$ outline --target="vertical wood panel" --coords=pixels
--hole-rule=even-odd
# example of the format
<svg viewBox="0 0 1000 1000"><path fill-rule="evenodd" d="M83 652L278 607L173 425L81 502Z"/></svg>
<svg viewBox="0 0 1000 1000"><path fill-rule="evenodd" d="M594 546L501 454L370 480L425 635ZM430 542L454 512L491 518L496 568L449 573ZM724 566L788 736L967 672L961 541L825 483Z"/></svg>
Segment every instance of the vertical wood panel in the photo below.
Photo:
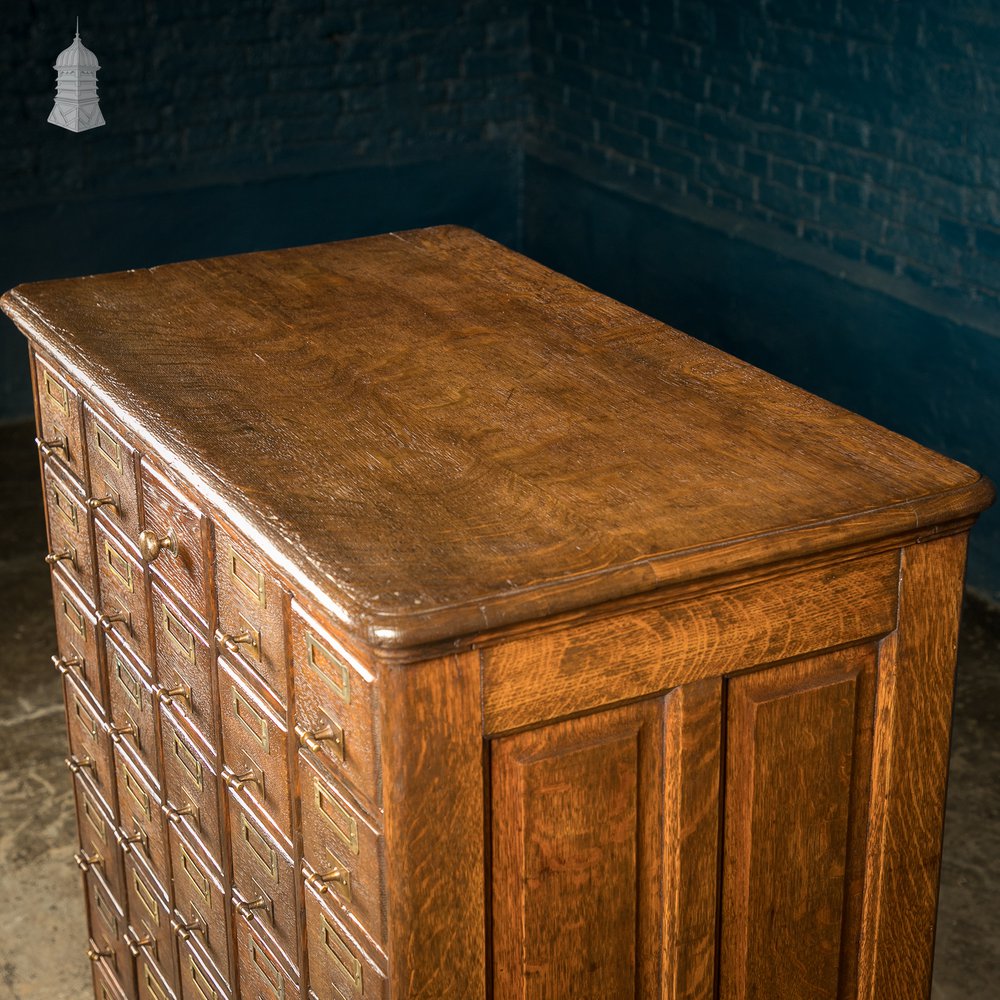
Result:
<svg viewBox="0 0 1000 1000"><path fill-rule="evenodd" d="M860 955L860 997L866 1000L907 1000L929 996L958 628L967 535L958 535L903 549L898 630L881 643L871 817Z"/></svg>
<svg viewBox="0 0 1000 1000"><path fill-rule="evenodd" d="M559 998L571 995L577 1000L658 996L662 845L662 700L657 699L496 740L492 752L494 969L495 1000Z"/></svg>
<svg viewBox="0 0 1000 1000"><path fill-rule="evenodd" d="M872 647L858 647L743 675L730 682L728 697L720 996L725 1000L759 997L771 1000L834 1000L855 995L854 967L842 968L841 951L854 949L858 929L859 865L868 802L875 656Z"/></svg>

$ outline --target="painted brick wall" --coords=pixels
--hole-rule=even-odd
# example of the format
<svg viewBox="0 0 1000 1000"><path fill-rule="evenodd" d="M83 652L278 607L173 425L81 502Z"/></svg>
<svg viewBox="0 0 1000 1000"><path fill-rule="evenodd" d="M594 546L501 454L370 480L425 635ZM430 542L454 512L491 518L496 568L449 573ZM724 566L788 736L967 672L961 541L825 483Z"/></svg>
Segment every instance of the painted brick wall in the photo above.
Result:
<svg viewBox="0 0 1000 1000"><path fill-rule="evenodd" d="M1000 5L968 0L712 0L533 0L531 23L534 113L528 152L599 183L733 229L737 218L760 234L809 246L874 281L982 309L988 320L1000 299Z"/></svg>
<svg viewBox="0 0 1000 1000"><path fill-rule="evenodd" d="M95 0L83 6L63 0L43 5L27 0L4 0L0 33L0 65L4 70L4 95L0 105L0 209L66 198L155 191L376 164L396 164L440 157L445 149L518 145L524 109L524 72L527 66L526 7L523 0L206 0ZM102 62L98 85L107 126L76 136L46 123L54 92L56 55L72 41L75 14L81 14L81 37Z"/></svg>

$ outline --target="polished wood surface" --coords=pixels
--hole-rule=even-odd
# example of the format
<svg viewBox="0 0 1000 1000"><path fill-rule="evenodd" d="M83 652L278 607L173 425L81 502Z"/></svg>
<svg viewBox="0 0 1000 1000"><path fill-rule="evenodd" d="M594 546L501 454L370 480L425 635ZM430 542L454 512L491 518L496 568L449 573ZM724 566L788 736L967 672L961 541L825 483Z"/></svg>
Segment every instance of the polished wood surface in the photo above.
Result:
<svg viewBox="0 0 1000 1000"><path fill-rule="evenodd" d="M56 668L64 678L70 765L76 794L96 996L123 1000L365 1000L693 1000L926 998L929 988L958 610L968 531L993 489L974 473L618 305L464 230L448 228L18 288L2 303L29 336L57 623Z"/></svg>
<svg viewBox="0 0 1000 1000"><path fill-rule="evenodd" d="M2 306L33 338L66 360L85 389L124 415L135 431L361 640L375 646L413 646L689 579L950 519L979 509L990 491L979 475L541 267L467 230L443 227L335 244L192 262L81 279L21 286L3 297Z"/></svg>

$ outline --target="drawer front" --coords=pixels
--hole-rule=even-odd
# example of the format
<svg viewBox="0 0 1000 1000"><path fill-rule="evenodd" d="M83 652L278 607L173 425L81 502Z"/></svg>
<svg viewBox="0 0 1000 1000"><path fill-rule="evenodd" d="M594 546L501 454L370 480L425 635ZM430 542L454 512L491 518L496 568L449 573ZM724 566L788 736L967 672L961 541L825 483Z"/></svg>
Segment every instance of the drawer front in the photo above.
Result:
<svg viewBox="0 0 1000 1000"><path fill-rule="evenodd" d="M297 977L289 969L284 958L265 935L258 933L248 921L240 920L236 926L240 982L243 995L259 1000L299 1000L302 996Z"/></svg>
<svg viewBox="0 0 1000 1000"><path fill-rule="evenodd" d="M53 574L53 598L58 648L62 663L56 665L68 673L78 685L84 687L92 698L106 710L108 703L98 659L98 641L96 616L76 589L58 575Z"/></svg>
<svg viewBox="0 0 1000 1000"><path fill-rule="evenodd" d="M168 881L167 850L160 796L135 761L127 757L120 747L115 747L115 765L118 795L120 838L128 853L136 852L164 884Z"/></svg>
<svg viewBox="0 0 1000 1000"><path fill-rule="evenodd" d="M151 959L162 969L171 968L173 947L169 905L159 886L144 872L131 852L124 861L129 923L131 934L131 947L134 954L143 955Z"/></svg>
<svg viewBox="0 0 1000 1000"><path fill-rule="evenodd" d="M254 690L237 668L226 660L219 659L220 700L223 735L224 782L268 815L275 829L289 835L291 820L287 752L287 730L277 708L266 700L262 692Z"/></svg>
<svg viewBox="0 0 1000 1000"><path fill-rule="evenodd" d="M241 658L247 667L258 675L283 704L287 705L287 677L285 643L284 599L283 592L253 548L221 529L217 534L216 571L215 576L219 603L218 614L219 621L218 640L230 654Z"/></svg>
<svg viewBox="0 0 1000 1000"><path fill-rule="evenodd" d="M199 511L170 484L162 474L143 459L141 464L144 520L144 530L152 541L145 551L153 576L171 586L204 622L208 620L208 602L205 554L205 520Z"/></svg>
<svg viewBox="0 0 1000 1000"><path fill-rule="evenodd" d="M174 930L181 940L195 939L219 970L228 972L230 965L226 894L222 884L197 847L174 829L170 829L170 841L174 896L175 917Z"/></svg>
<svg viewBox="0 0 1000 1000"><path fill-rule="evenodd" d="M98 959L93 962L93 980L95 1000L127 1000L126 994L116 975L105 963L103 959Z"/></svg>
<svg viewBox="0 0 1000 1000"><path fill-rule="evenodd" d="M136 454L112 420L98 415L86 405L84 411L84 427L89 463L90 497L98 519L111 523L133 543L137 543L140 527L137 486Z"/></svg>
<svg viewBox="0 0 1000 1000"><path fill-rule="evenodd" d="M47 461L43 468L45 503L48 530L49 550L45 560L52 566L61 568L92 600L95 592L94 558L89 535L89 523L88 510L77 488L57 473L52 463Z"/></svg>
<svg viewBox="0 0 1000 1000"><path fill-rule="evenodd" d="M296 734L301 744L314 752L327 768L353 788L376 808L379 802L377 743L373 735L373 682L360 665L297 605L293 603L293 662L296 697Z"/></svg>
<svg viewBox="0 0 1000 1000"><path fill-rule="evenodd" d="M211 651L201 629L192 623L189 617L154 583L152 591L152 613L157 662L158 694L161 702L169 705L198 732L209 747L217 746L218 736L212 692L213 659Z"/></svg>
<svg viewBox="0 0 1000 1000"><path fill-rule="evenodd" d="M180 949L180 972L181 994L183 1000L231 1000L232 994L230 990L210 968L210 964L189 945L182 945ZM256 998L247 998L247 1000L256 1000Z"/></svg>
<svg viewBox="0 0 1000 1000"><path fill-rule="evenodd" d="M127 927L122 906L112 895L95 873L88 873L85 879L88 917L90 932L90 952L93 959L101 961L122 985L127 995L131 992L133 963L126 942Z"/></svg>
<svg viewBox="0 0 1000 1000"><path fill-rule="evenodd" d="M124 884L121 866L121 857L116 840L116 827L98 798L89 791L81 777L77 775L74 784L80 850L76 857L78 865L85 871L96 870L117 899L124 899Z"/></svg>
<svg viewBox="0 0 1000 1000"><path fill-rule="evenodd" d="M167 983L167 977L164 971L142 950L136 960L136 975L139 1000L176 1000L176 993Z"/></svg>
<svg viewBox="0 0 1000 1000"><path fill-rule="evenodd" d="M196 838L214 862L216 869L221 872L223 847L217 775L211 758L175 717L170 707L161 709L161 734L167 823L182 828L186 835Z"/></svg>
<svg viewBox="0 0 1000 1000"><path fill-rule="evenodd" d="M99 625L129 647L145 665L151 662L144 578L141 564L127 551L120 541L113 537L103 525L95 524L96 558L100 593L99 606L101 613Z"/></svg>
<svg viewBox="0 0 1000 1000"><path fill-rule="evenodd" d="M53 363L47 362L36 355L36 371L40 429L39 443L43 453L60 461L83 484L85 480L79 396L71 382Z"/></svg>
<svg viewBox="0 0 1000 1000"><path fill-rule="evenodd" d="M303 859L307 867L306 879L333 909L341 908L347 915L346 919L356 921L376 945L385 947L385 919L382 904L384 896L384 850L382 838L347 797L315 765L306 752L300 752L301 803Z"/></svg>
<svg viewBox="0 0 1000 1000"><path fill-rule="evenodd" d="M296 903L295 871L293 863L283 847L230 796L230 834L232 853L234 922L244 921L260 928L276 942L278 947L293 963L297 956Z"/></svg>
<svg viewBox="0 0 1000 1000"><path fill-rule="evenodd" d="M388 996L387 983L384 973L351 935L335 914L325 906L311 889L307 888L305 896L310 988L320 1000L360 1000Z"/></svg>
<svg viewBox="0 0 1000 1000"><path fill-rule="evenodd" d="M142 670L131 656L110 639L107 643L107 666L111 715L109 734L114 743L123 743L134 756L138 757L150 772L159 778L159 764L154 723L154 692L143 676Z"/></svg>
<svg viewBox="0 0 1000 1000"><path fill-rule="evenodd" d="M64 682L64 694L67 712L70 755L68 759L70 769L76 774L85 774L103 799L107 802L113 802L114 772L109 738L105 730L105 722L98 707L67 677Z"/></svg>

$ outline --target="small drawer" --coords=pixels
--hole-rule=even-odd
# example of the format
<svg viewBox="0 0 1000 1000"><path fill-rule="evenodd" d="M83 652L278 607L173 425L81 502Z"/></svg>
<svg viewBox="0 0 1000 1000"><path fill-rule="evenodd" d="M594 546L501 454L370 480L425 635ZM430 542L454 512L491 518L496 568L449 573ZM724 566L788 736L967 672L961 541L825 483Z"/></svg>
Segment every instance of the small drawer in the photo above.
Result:
<svg viewBox="0 0 1000 1000"><path fill-rule="evenodd" d="M207 622L209 606L205 555L207 522L200 512L169 483L163 474L143 459L141 464L144 520L144 530L140 538L140 550L149 564L154 577L167 583L190 606L203 622Z"/></svg>
<svg viewBox="0 0 1000 1000"><path fill-rule="evenodd" d="M297 958L296 899L295 872L292 860L285 850L243 807L230 796L230 836L232 852L234 922L243 921L262 928L289 960Z"/></svg>
<svg viewBox="0 0 1000 1000"><path fill-rule="evenodd" d="M124 884L121 866L121 857L116 840L116 827L99 798L90 791L78 774L74 783L80 849L75 859L83 871L97 871L117 899L124 899Z"/></svg>
<svg viewBox="0 0 1000 1000"><path fill-rule="evenodd" d="M105 720L101 711L75 683L67 677L64 682L64 694L67 714L70 755L66 762L74 774L85 774L99 794L107 803L113 801L114 776L110 741L105 728Z"/></svg>
<svg viewBox="0 0 1000 1000"><path fill-rule="evenodd" d="M302 995L297 974L287 966L286 960L265 935L257 932L250 922L239 920L236 927L240 985L243 995L259 1000L301 1000Z"/></svg>
<svg viewBox="0 0 1000 1000"><path fill-rule="evenodd" d="M191 945L180 945L180 975L181 995L184 1000L231 1000L233 995L229 986L225 984L203 956L199 955ZM257 1000L248 996L245 1000Z"/></svg>
<svg viewBox="0 0 1000 1000"><path fill-rule="evenodd" d="M293 662L296 697L296 719L295 732L300 744L312 751L325 766L378 809L379 803L378 773L379 769L377 742L373 735L374 696L372 675L305 612L297 603L293 602Z"/></svg>
<svg viewBox="0 0 1000 1000"><path fill-rule="evenodd" d="M103 964L122 986L126 995L131 995L133 965L126 941L127 927L122 904L114 898L109 890L95 873L87 873L85 882L90 939L88 954L93 961Z"/></svg>
<svg viewBox="0 0 1000 1000"><path fill-rule="evenodd" d="M98 639L96 617L88 603L70 582L57 575L53 575L53 598L59 656L54 661L61 674L64 670L80 686L84 687L93 700L106 709L108 703L98 659Z"/></svg>
<svg viewBox="0 0 1000 1000"><path fill-rule="evenodd" d="M45 456L57 459L74 475L81 484L85 482L85 477L79 395L68 378L52 363L44 360L36 354L35 362L40 429L39 446Z"/></svg>
<svg viewBox="0 0 1000 1000"><path fill-rule="evenodd" d="M128 1000L125 991L114 972L106 965L103 959L99 958L92 962L93 970L94 1000Z"/></svg>
<svg viewBox="0 0 1000 1000"><path fill-rule="evenodd" d="M170 708L165 707L160 710L165 804L165 813L168 824L181 827L187 835L195 837L212 858L218 871L222 871L222 826L220 818L217 775L213 759L187 731Z"/></svg>
<svg viewBox="0 0 1000 1000"><path fill-rule="evenodd" d="M95 593L94 558L90 539L88 511L78 490L68 479L60 475L51 462L44 462L43 474L49 550L45 560L54 569L59 566L92 600Z"/></svg>
<svg viewBox="0 0 1000 1000"><path fill-rule="evenodd" d="M226 893L212 866L201 856L201 851L174 829L170 829L170 842L175 911L174 932L181 941L195 939L218 969L228 972L230 967L229 944L226 916Z"/></svg>
<svg viewBox="0 0 1000 1000"><path fill-rule="evenodd" d="M121 641L127 644L145 664L151 661L144 579L141 565L103 525L95 524L96 556L100 594L98 606L101 612L98 623L105 631L112 632Z"/></svg>
<svg viewBox="0 0 1000 1000"><path fill-rule="evenodd" d="M88 451L90 495L88 502L98 518L110 522L130 540L137 540L140 530L136 470L136 453L110 419L98 415L86 404L84 410L84 428Z"/></svg>
<svg viewBox="0 0 1000 1000"><path fill-rule="evenodd" d="M310 753L299 752L301 791L303 859L306 867L304 873L307 882L335 909L340 908L347 922L356 922L376 947L385 948L385 918L382 905L384 894L384 839L356 807L315 764Z"/></svg>
<svg viewBox="0 0 1000 1000"><path fill-rule="evenodd" d="M261 677L282 704L287 704L287 677L285 639L284 594L255 550L225 530L217 531L216 569L219 627L216 640L231 654L239 656L249 669Z"/></svg>
<svg viewBox="0 0 1000 1000"><path fill-rule="evenodd" d="M361 1000L388 996L388 986L384 971L351 935L337 916L321 902L320 898L312 889L306 887L305 898L310 987L319 1000Z"/></svg>
<svg viewBox="0 0 1000 1000"><path fill-rule="evenodd" d="M277 831L283 831L287 838L291 829L291 818L287 750L287 729L279 709L260 691L255 689L235 666L220 658L219 684L223 737L223 781L233 790L252 801L256 807L266 812Z"/></svg>
<svg viewBox="0 0 1000 1000"><path fill-rule="evenodd" d="M209 748L218 744L217 724L213 707L213 658L211 650L202 632L161 589L154 581L152 592L152 613L157 666L157 691L161 704L168 704L197 731Z"/></svg>
<svg viewBox="0 0 1000 1000"><path fill-rule="evenodd" d="M119 816L119 840L126 853L137 853L163 883L168 883L167 850L160 796L135 760L128 757L120 745L115 750L115 766L117 783Z"/></svg>
<svg viewBox="0 0 1000 1000"><path fill-rule="evenodd" d="M130 934L130 949L137 958L143 956L152 960L161 970L172 966L173 945L173 934L170 922L170 911L167 899L160 886L142 868L141 863L136 861L134 854L130 853L125 859L124 864Z"/></svg>
<svg viewBox="0 0 1000 1000"><path fill-rule="evenodd" d="M136 975L139 1000L176 1000L177 995L174 989L168 984L165 972L149 957L145 951L141 951L136 960Z"/></svg>
<svg viewBox="0 0 1000 1000"><path fill-rule="evenodd" d="M109 638L106 648L110 707L111 717L108 730L112 742L125 744L129 751L140 759L150 773L158 777L159 765L154 718L155 695L152 688L143 677L143 671L133 658Z"/></svg>

